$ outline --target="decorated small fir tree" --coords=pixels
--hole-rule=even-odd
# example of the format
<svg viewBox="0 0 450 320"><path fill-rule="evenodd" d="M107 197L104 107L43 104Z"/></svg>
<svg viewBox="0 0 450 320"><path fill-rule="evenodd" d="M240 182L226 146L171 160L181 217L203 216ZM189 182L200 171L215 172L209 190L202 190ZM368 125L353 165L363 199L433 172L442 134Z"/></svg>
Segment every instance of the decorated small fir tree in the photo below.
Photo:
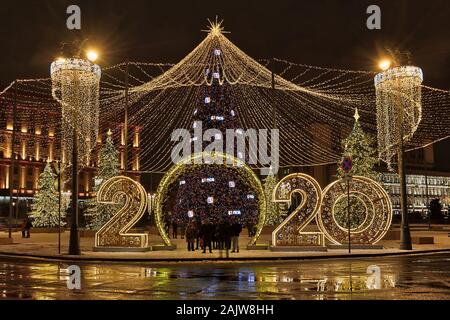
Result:
<svg viewBox="0 0 450 320"><path fill-rule="evenodd" d="M345 176L342 166L343 157L350 156L352 159L352 168L349 175L356 176L363 176L374 180L379 181L381 177L380 173L374 170L374 167L378 161L376 148L373 147L375 140L364 132L359 122L360 117L357 108L354 115L355 121L353 128L349 136L341 142L344 151L342 159L338 164L337 175L339 179ZM350 228L352 229L357 227L363 223L366 217L366 209L364 203L358 198L351 195L349 200L350 218ZM348 229L348 215L347 206L348 198L343 196L335 205L335 218L339 225Z"/></svg>
<svg viewBox="0 0 450 320"><path fill-rule="evenodd" d="M58 215L59 201L58 193L55 186L57 182L56 180L56 176L53 172L50 162L48 162L44 169L44 171L40 174L38 184L38 190L33 199L32 210L29 214L33 221L33 226L38 227L57 227L61 217L61 227L65 224L63 221L68 203L67 199L63 197L61 199L61 216Z"/></svg>
<svg viewBox="0 0 450 320"><path fill-rule="evenodd" d="M351 175L363 176L379 181L381 174L374 170L374 167L378 161L377 152L376 148L374 146L374 139L364 132L359 122L360 117L357 109L356 108L354 117L355 121L353 128L349 136L342 141L343 156L351 156L352 160L352 166ZM344 173L341 167L342 163L342 159L338 164L338 177L340 178L344 177Z"/></svg>

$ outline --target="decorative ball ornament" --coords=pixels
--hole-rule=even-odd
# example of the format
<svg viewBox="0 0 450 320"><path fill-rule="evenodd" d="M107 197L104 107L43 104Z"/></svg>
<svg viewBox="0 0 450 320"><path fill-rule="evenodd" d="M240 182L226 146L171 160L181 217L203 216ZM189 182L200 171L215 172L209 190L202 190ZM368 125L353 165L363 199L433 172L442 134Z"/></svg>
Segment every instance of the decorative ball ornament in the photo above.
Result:
<svg viewBox="0 0 450 320"><path fill-rule="evenodd" d="M361 219L353 219L358 221L357 225L351 225L350 236L351 243L358 244L374 244L381 240L388 230L392 221L392 205L389 196L380 184L373 180L362 176L353 176L349 183L350 191L350 206L365 212L350 212L350 216L357 215ZM343 225L342 219L338 218L337 205L340 201L346 200L347 196L347 182L339 180L327 186L323 191L321 209L317 217L317 222L320 228L324 233L326 238L334 244L341 244L348 243L348 231L347 226Z"/></svg>

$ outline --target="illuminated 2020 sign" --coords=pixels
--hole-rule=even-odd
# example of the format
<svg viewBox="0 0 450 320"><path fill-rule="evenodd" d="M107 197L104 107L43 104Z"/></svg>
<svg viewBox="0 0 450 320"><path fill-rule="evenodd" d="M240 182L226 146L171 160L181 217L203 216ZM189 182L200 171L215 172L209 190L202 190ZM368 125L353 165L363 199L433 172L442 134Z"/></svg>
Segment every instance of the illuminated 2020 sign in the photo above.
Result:
<svg viewBox="0 0 450 320"><path fill-rule="evenodd" d="M277 246L285 246L306 245L319 246L324 244L322 234L331 242L335 244L348 243L350 230L350 242L357 244L374 244L383 238L390 226L392 219L392 207L389 197L381 185L371 179L360 176L354 176L348 184L342 180L335 181L329 185L322 191L316 180L307 174L295 173L285 177L278 183L273 192L273 201L291 203L293 194L298 192L301 196L301 204L272 232L272 245ZM320 232L303 232L304 228L315 218Z"/></svg>
<svg viewBox="0 0 450 320"><path fill-rule="evenodd" d="M293 194L297 193L301 195L301 202L294 210L272 233L272 245L277 246L323 246L326 238L334 244L348 243L349 237L352 244L374 244L380 240L388 230L392 220L392 207L389 197L380 184L368 178L358 176L354 176L348 184L340 180L334 182L327 186L323 191L315 179L308 175L299 173L286 176L278 183L273 192L273 201L291 203ZM130 229L143 215L147 206L147 195L141 184L127 177L119 176L110 179L103 183L97 194L97 202L102 203L114 203L120 207L114 216L95 234L95 248L119 248L142 249L148 247L148 235L144 233L129 233ZM308 232L304 231L305 227L315 219L320 231ZM168 246L167 237L163 228L158 228L161 236ZM347 207L351 208L352 213L348 215ZM265 211L265 205L261 205L259 209ZM259 215L264 220L264 211ZM257 240L252 238L251 245ZM265 221L258 221L261 226Z"/></svg>

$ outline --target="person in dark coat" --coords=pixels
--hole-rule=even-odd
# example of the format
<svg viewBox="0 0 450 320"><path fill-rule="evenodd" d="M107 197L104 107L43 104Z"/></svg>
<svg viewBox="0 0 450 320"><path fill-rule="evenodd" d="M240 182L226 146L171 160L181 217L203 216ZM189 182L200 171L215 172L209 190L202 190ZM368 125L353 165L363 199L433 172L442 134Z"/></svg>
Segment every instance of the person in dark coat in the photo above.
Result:
<svg viewBox="0 0 450 320"><path fill-rule="evenodd" d="M26 227L27 219L24 219L21 225L22 238L25 238L26 236Z"/></svg>
<svg viewBox="0 0 450 320"><path fill-rule="evenodd" d="M199 219L196 219L195 222L196 239L196 251L197 249L198 251L201 238L201 233L200 229L201 227L201 223Z"/></svg>
<svg viewBox="0 0 450 320"><path fill-rule="evenodd" d="M174 219L172 222L172 237L173 239L177 239L177 235L178 227L176 220Z"/></svg>
<svg viewBox="0 0 450 320"><path fill-rule="evenodd" d="M182 238L183 240L186 232L186 226L185 222L182 222L180 225L181 240Z"/></svg>
<svg viewBox="0 0 450 320"><path fill-rule="evenodd" d="M31 219L27 217L25 227L25 232L26 238L30 238L30 232L32 225Z"/></svg>
<svg viewBox="0 0 450 320"><path fill-rule="evenodd" d="M213 241L214 243L213 248L216 249L222 250L223 248L223 229L222 224L216 224L214 227Z"/></svg>
<svg viewBox="0 0 450 320"><path fill-rule="evenodd" d="M223 248L228 251L231 247L231 243L232 231L230 223L227 220L223 225Z"/></svg>
<svg viewBox="0 0 450 320"><path fill-rule="evenodd" d="M196 236L196 229L195 222L191 221L192 222L189 222L187 226L185 235L186 237L186 241L188 245L187 249L189 250L187 251L195 251L194 247Z"/></svg>
<svg viewBox="0 0 450 320"><path fill-rule="evenodd" d="M238 252L239 252L239 236L242 230L242 228L241 224L236 221L236 222L233 223L231 227L231 233L232 249L231 253Z"/></svg>
<svg viewBox="0 0 450 320"><path fill-rule="evenodd" d="M213 236L214 230L214 225L213 225L208 221L204 222L201 227L201 231L203 242L203 253L206 253L206 247L210 248L209 249L209 252L212 253L212 244L211 244Z"/></svg>

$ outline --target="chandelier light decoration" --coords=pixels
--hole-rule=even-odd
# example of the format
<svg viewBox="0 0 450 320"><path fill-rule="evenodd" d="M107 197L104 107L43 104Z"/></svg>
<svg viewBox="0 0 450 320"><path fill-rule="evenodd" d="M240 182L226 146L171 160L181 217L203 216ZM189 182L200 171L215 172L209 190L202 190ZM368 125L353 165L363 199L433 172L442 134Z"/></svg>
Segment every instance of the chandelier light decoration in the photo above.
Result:
<svg viewBox="0 0 450 320"><path fill-rule="evenodd" d="M99 87L101 71L99 66L87 60L76 58L62 58L55 61L51 64L52 96L61 104L61 116L62 120L61 133L61 155L63 164L65 169L71 164L70 162L73 145L73 134L74 124L76 123L78 139L78 158L79 168L89 165L90 153L92 149L95 145L98 134L99 122ZM63 170L67 174L71 170Z"/></svg>
<svg viewBox="0 0 450 320"><path fill-rule="evenodd" d="M390 164L393 157L398 150L399 137L402 135L403 142L408 142L417 130L422 118L422 88L423 74L420 68L412 66L401 66L392 68L380 73L375 76L376 99L377 115L378 141L379 155L380 159Z"/></svg>

